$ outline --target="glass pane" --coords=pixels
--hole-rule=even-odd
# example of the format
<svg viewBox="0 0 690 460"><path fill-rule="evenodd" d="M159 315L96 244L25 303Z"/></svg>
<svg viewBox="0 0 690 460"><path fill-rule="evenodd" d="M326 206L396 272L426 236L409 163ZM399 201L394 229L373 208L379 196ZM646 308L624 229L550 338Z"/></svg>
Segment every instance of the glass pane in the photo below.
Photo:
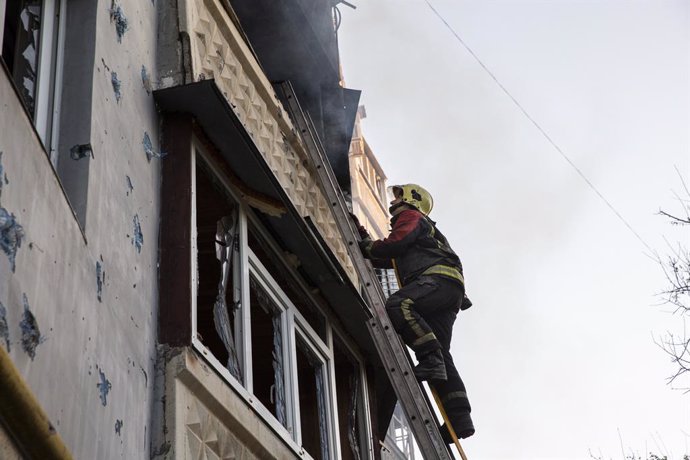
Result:
<svg viewBox="0 0 690 460"><path fill-rule="evenodd" d="M417 458L418 449L415 439L405 415L399 403L397 403L386 435L386 445L388 451L382 449L382 460L404 458L414 460Z"/></svg>
<svg viewBox="0 0 690 460"><path fill-rule="evenodd" d="M253 393L261 402L276 418L282 425L287 427L287 421L285 401L284 378L283 345L283 332L281 324L281 312L264 288L252 274L250 280L251 330L253 382Z"/></svg>
<svg viewBox="0 0 690 460"><path fill-rule="evenodd" d="M269 272L271 276L305 319L308 323L325 342L326 338L326 321L322 312L308 300L295 280L288 274L283 266L276 258L264 242L260 239L257 231L254 226L250 224L248 230L248 242L249 246L264 266Z"/></svg>
<svg viewBox="0 0 690 460"><path fill-rule="evenodd" d="M359 364L339 342L334 342L334 363L338 413L339 433L341 449L341 459L346 460L360 460L366 450L362 448L362 432L363 415L359 407L362 393Z"/></svg>
<svg viewBox="0 0 690 460"><path fill-rule="evenodd" d="M222 187L213 181L211 174L198 164L196 175L196 222L197 236L196 240L198 277L197 292L197 336L219 361L225 365L232 375L241 381L241 368L237 353L237 342L235 338L235 319L239 297L235 292L233 270L237 270L237 248L238 228L237 207L222 191Z"/></svg>
<svg viewBox="0 0 690 460"><path fill-rule="evenodd" d="M2 54L3 59L8 67L19 90L30 114L35 117L35 101L37 81L38 62L41 26L42 0L23 0L21 1L8 1L6 8Z"/></svg>
<svg viewBox="0 0 690 460"><path fill-rule="evenodd" d="M327 421L325 390L324 368L322 363L301 339L297 342L297 374L299 389L299 396L302 442L302 447L316 460L325 460L329 458L328 426Z"/></svg>

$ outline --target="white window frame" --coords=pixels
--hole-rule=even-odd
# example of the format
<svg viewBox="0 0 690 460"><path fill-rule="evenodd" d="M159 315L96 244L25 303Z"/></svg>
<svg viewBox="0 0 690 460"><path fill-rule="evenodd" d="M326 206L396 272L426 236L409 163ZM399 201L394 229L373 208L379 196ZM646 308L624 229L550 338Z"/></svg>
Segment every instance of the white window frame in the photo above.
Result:
<svg viewBox="0 0 690 460"><path fill-rule="evenodd" d="M298 337L309 347L309 351L321 362L324 381L324 398L326 412L329 454L331 459L339 459L341 450L339 435L333 348L334 333L338 333L339 340L358 363L361 383L361 396L358 402L358 410L363 411L364 426L360 426L361 436L365 436L363 459L373 459L373 447L370 434L370 413L363 358L345 338L344 334L323 315L325 326L325 338L318 334L283 291L248 244L248 230L250 221L263 238L267 239L272 250L276 251L275 243L270 240L253 214L234 192L232 185L224 175L220 173L213 159L204 152L204 146L194 137L192 143L191 186L192 207L191 216L191 242L192 344L221 376L287 444L301 458L312 459L301 445L301 429L299 409L299 390L296 355ZM238 206L239 253L233 263L233 286L239 286L239 291L233 294L233 301L241 302L235 319L235 345L242 373L242 381L237 380L202 342L197 335L197 307L198 277L197 256L196 171L199 158L206 164ZM253 383L251 332L250 276L253 276L281 312L286 426L282 425L268 408L263 405L253 393ZM314 305L318 305L307 290L303 289L306 300Z"/></svg>
<svg viewBox="0 0 690 460"><path fill-rule="evenodd" d="M302 446L301 419L299 404L299 384L296 371L297 367L297 343L300 339L303 344L309 348L309 352L320 362L322 376L324 384L324 401L326 414L328 453L331 460L339 458L339 452L336 447L336 436L337 419L332 418L338 409L334 407L334 395L332 391L333 375L330 364L333 360L331 351L327 349L316 333L306 322L296 310L292 310L290 315L293 325L290 330L295 345L291 349L293 363L292 368L294 383L294 391L293 396L296 407L295 415L296 437L296 442Z"/></svg>
<svg viewBox="0 0 690 460"><path fill-rule="evenodd" d="M371 415L369 399L369 390L363 356L352 344L350 340L346 338L346 334L338 327L334 325L329 341L329 348L334 351L334 337L337 337L339 342L355 361L359 371L358 371L361 386L360 391L360 397L357 403L357 410L362 412L362 416L359 428L360 444L364 451L359 453L362 455L362 460L374 459L374 454L373 431L371 425ZM331 360L331 373L335 376L335 359ZM338 396L335 384L335 380L333 380L332 389L336 399ZM336 412L335 416L338 421L337 406L335 403ZM339 443L339 449L343 448ZM335 437L339 440L337 433Z"/></svg>
<svg viewBox="0 0 690 460"><path fill-rule="evenodd" d="M197 336L198 318L197 313L198 271L197 266L196 198L196 173L197 161L200 156L213 169L213 161L203 153L203 149L197 140L193 138L192 145L191 181L192 191L192 209L190 219L191 232L190 233L191 269L192 339L192 347L198 351L240 397L244 399L249 405L286 443L295 453L299 453L301 448L294 440L291 432L278 421L275 417L253 394L246 386L252 387L251 373L251 337L250 318L249 314L241 314L242 321L235 321L236 331L244 329L249 334L242 334L240 340L236 339L236 345L241 345L249 354L237 351L242 367L243 382L238 381ZM240 201L236 197L225 178L217 174L215 176L223 185L239 206L240 220L240 275L242 284L240 309L250 310L249 303L249 268L246 238L246 215ZM238 276L238 270L233 270L234 276ZM287 345L283 350L288 350Z"/></svg>

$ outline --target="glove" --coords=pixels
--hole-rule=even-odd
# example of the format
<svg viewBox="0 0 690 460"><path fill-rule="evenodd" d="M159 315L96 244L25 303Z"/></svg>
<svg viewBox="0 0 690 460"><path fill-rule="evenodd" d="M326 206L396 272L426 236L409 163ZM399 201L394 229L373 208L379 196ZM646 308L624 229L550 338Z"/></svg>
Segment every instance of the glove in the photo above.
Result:
<svg viewBox="0 0 690 460"><path fill-rule="evenodd" d="M368 235L362 239L359 243L359 247L363 254L366 258L371 258L371 249L373 245L373 241Z"/></svg>
<svg viewBox="0 0 690 460"><path fill-rule="evenodd" d="M469 298L468 299L467 295L464 295L459 309L463 311L469 309L473 304Z"/></svg>
<svg viewBox="0 0 690 460"><path fill-rule="evenodd" d="M350 216L353 222L357 228L359 235L362 240L366 239L370 237L367 230L362 226L357 217L357 216L350 212Z"/></svg>

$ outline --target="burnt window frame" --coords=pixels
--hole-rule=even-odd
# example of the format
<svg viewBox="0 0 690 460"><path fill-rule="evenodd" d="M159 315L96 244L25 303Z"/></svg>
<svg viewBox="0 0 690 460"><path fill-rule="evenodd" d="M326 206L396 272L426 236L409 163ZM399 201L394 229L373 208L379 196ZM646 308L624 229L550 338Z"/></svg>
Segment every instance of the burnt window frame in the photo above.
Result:
<svg viewBox="0 0 690 460"><path fill-rule="evenodd" d="M272 256L280 258L280 248L266 230L252 209L240 198L229 178L225 176L218 162L209 151L209 147L195 134L191 133L189 166L191 188L189 221L190 227L189 238L191 313L191 346L202 355L220 375L291 448L303 458L312 458L301 445L301 434L299 404L299 383L297 377L297 340L307 345L309 349L323 364L324 396L327 426L329 459L340 458L341 449L338 425L337 400L334 361L334 335L357 362L362 386L357 403L358 410L362 411L363 426L359 428L363 436L371 432L371 418L364 360L338 324L332 321L297 274L291 273L305 301L323 314L326 334L317 332L294 304L249 245L248 228L254 228ZM198 317L197 293L199 272L197 265L197 207L196 174L199 160L204 163L204 172L213 175L213 180L223 187L225 194L236 204L238 220L239 263L232 266L233 285L239 286L239 308L234 324L234 340L241 371L241 380L237 379L203 342L197 335ZM286 424L281 424L274 414L253 393L254 386L252 365L250 280L252 276L281 312L282 342ZM374 459L371 435L363 441L362 460ZM285 260L280 263L287 267Z"/></svg>

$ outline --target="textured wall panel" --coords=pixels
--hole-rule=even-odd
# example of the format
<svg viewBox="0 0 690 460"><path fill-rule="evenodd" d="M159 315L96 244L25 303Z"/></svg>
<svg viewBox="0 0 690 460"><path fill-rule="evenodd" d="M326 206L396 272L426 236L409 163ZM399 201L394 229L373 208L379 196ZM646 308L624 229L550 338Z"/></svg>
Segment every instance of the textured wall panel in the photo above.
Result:
<svg viewBox="0 0 690 460"><path fill-rule="evenodd" d="M180 12L180 29L189 34L191 42L193 80L214 79L242 122L269 166L302 216L310 216L331 249L354 283L358 285L356 273L347 252L347 248L337 229L331 208L318 183L303 146L294 133L294 128L284 111L269 82L220 3L216 0L193 1L187 0Z"/></svg>

